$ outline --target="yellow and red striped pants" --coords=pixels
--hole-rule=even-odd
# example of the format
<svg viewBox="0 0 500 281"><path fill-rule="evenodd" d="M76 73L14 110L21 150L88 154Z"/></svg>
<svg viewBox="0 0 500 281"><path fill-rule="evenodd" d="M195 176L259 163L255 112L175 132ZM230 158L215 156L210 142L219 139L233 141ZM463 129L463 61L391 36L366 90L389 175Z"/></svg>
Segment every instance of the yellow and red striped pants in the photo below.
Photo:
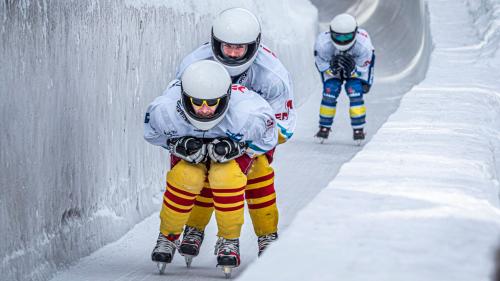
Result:
<svg viewBox="0 0 500 281"><path fill-rule="evenodd" d="M218 163L212 162L208 165L202 163L198 164L192 164L182 160L173 166L167 174L167 186L164 196L163 206L160 215L161 220L160 229L161 233L167 236L171 236L178 237L187 221L195 203L196 196L199 195L205 185L210 185L213 196L213 205L215 208L216 217L219 231L218 236L228 239L234 239L239 237L244 218L244 195L247 178L236 161L232 160L225 163Z"/></svg>
<svg viewBox="0 0 500 281"><path fill-rule="evenodd" d="M265 235L277 232L278 221L279 217L276 201L276 195L274 187L274 171L265 155L259 155L254 161L247 175L248 180L245 190L245 197L255 232L257 236ZM214 190L214 186L206 182L204 187L196 198L187 225L201 230L205 229L209 222L215 207L215 212L219 209L216 203L219 199L217 194Z"/></svg>

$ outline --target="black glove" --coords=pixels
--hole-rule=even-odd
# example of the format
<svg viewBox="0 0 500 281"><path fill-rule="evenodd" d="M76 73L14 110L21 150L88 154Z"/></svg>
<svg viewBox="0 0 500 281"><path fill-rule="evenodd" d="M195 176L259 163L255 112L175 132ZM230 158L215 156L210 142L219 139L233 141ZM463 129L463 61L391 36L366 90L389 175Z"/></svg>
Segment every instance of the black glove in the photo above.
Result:
<svg viewBox="0 0 500 281"><path fill-rule="evenodd" d="M339 55L338 56L338 64L342 70L342 78L350 78L354 70L356 65L354 59L350 54L346 53L343 54Z"/></svg>
<svg viewBox="0 0 500 281"><path fill-rule="evenodd" d="M335 55L330 62L330 68L332 72L333 75L338 76L341 74L342 69L339 63L339 59L340 55Z"/></svg>
<svg viewBox="0 0 500 281"><path fill-rule="evenodd" d="M170 153L187 161L194 164L198 164L206 159L207 151L207 147L204 143L202 139L197 138L188 136L169 140L168 143L170 149Z"/></svg>
<svg viewBox="0 0 500 281"><path fill-rule="evenodd" d="M214 161L219 163L223 163L236 158L244 154L246 150L246 147L244 143L239 143L227 138L221 138L219 139L215 139L207 145L207 149L209 157Z"/></svg>
<svg viewBox="0 0 500 281"><path fill-rule="evenodd" d="M363 94L366 94L370 91L371 85L370 85L366 83L362 83L362 86Z"/></svg>

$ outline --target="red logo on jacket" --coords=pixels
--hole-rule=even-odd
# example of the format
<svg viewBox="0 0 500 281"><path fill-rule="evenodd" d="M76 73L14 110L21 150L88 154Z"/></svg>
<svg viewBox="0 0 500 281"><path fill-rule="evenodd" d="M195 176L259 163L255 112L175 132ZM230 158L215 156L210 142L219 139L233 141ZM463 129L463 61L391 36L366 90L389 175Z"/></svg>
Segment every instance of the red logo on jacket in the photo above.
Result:
<svg viewBox="0 0 500 281"><path fill-rule="evenodd" d="M290 109L293 109L293 102L292 100L288 100L285 102L286 112L279 113L275 114L276 119L281 120L288 120L289 114Z"/></svg>

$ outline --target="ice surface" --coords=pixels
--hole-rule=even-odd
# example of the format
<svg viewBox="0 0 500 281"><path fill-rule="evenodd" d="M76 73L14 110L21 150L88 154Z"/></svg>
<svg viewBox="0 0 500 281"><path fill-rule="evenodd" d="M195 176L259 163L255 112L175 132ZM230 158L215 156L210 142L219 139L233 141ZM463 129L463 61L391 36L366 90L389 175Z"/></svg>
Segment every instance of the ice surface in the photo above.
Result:
<svg viewBox="0 0 500 281"><path fill-rule="evenodd" d="M498 28L500 0L473 1L433 0L427 1L434 49L430 57L430 67L425 79L404 96L400 106L359 154L342 167L338 175L296 218L277 244L246 270L239 280L334 280L371 281L469 280L487 281L493 271L493 254L500 237L499 181L500 121L500 87L499 48L500 32Z"/></svg>
<svg viewBox="0 0 500 281"><path fill-rule="evenodd" d="M321 96L320 82L316 81L315 88L299 94L305 96L311 92L310 98L298 110L299 117L295 135L289 143L278 147L273 164L276 172L276 187L280 212L279 232L286 236L287 229L297 212L309 203L328 183L336 175L342 164L351 159L362 147L354 146L352 140L352 133L346 107L348 101L343 93L339 100L339 109L331 139L320 146L312 137L317 129L318 108ZM182 257L176 256L173 262L167 269L167 276L159 276L155 266L150 260L149 255L157 235L159 221L156 214L136 226L119 240L100 249L68 269L58 273L51 281L80 280L106 281L111 280L162 280L166 278L178 280L219 280L222 276L220 269L215 269L215 258L211 252L215 243L216 225L213 223L207 227L205 239L199 256L194 259L192 269L186 270ZM380 56L387 58L377 63L377 70L386 75L391 75L403 69L410 69L408 76L400 75L401 80L377 82L366 99L368 110L368 140L397 107L402 94L407 91L409 86L423 78L429 51L427 43L422 63L408 67L408 63L418 50L416 47L401 53L381 48L377 51ZM232 273L236 279L246 267L256 259L257 245L249 218L246 216L242 234L240 238L242 265ZM425 14L411 13L419 18L412 19L398 14L397 19L402 21L401 25L408 26L405 22L420 21ZM400 10L400 5L394 5L396 11L413 11L422 5L418 2L408 2L409 7ZM329 2L335 12L349 8L341 1ZM294 59L312 63L313 57L309 54L298 53ZM411 29L416 39L421 38L426 25ZM390 35L377 31L374 38L378 43ZM367 25L369 31L381 27L377 25ZM301 84L306 82L299 77L294 83ZM383 11L387 14L391 5L385 5ZM391 61L401 61L397 69ZM296 25L306 18L296 18ZM320 8L320 15L329 9ZM277 21L284 20L279 17L273 17ZM292 70L300 75L302 71ZM384 75L377 75L377 81ZM122 249L127 249L125 254Z"/></svg>
<svg viewBox="0 0 500 281"><path fill-rule="evenodd" d="M500 233L500 213L498 207L500 141L499 6L499 0L366 1L312 1L319 7L321 26L334 14L346 9L355 14L371 34L378 53L376 84L367 97L369 142L364 148L352 146L344 94L340 99L333 137L321 146L312 140L317 124L320 86L311 55L318 14L307 1L200 1L51 1L0 1L0 83L2 126L1 142L0 199L0 270L3 280L45 280L56 269L116 239L149 214L160 209L167 155L142 140L142 115L146 105L165 88L182 56L207 39L211 20L216 11L239 4L259 14L264 26L264 42L274 48L294 76L296 94L301 105L296 135L291 142L278 149L275 165L280 216L280 241L255 263L256 242L247 217L242 239L242 267L235 271L235 277L247 267L240 280L487 280L491 270L491 253ZM177 256L164 277L157 275L149 256L158 228L158 218L152 214L117 241L101 248L52 280L216 280L223 274L214 268L213 246L215 229L211 225L202 251L190 270L185 269L181 257ZM396 113L376 132L398 105L402 92L423 77L430 60L426 79L406 95ZM431 54L428 25L431 29L434 49ZM323 188L341 169L335 180Z"/></svg>

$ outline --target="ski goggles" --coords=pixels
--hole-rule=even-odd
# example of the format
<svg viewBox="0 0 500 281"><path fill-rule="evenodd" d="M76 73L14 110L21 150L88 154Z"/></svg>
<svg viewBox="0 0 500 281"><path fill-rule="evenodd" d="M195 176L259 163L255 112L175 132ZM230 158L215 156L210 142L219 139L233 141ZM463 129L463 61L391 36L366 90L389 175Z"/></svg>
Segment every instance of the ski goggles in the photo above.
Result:
<svg viewBox="0 0 500 281"><path fill-rule="evenodd" d="M348 44L354 40L355 36L357 31L356 31L349 33L336 33L332 31L331 32L331 37L333 41L337 44L341 45L345 45Z"/></svg>
<svg viewBox="0 0 500 281"><path fill-rule="evenodd" d="M205 110L215 112L216 109L219 104L221 99L220 98L212 99L201 99L190 97L190 101L192 105L195 112L201 110L205 105Z"/></svg>

